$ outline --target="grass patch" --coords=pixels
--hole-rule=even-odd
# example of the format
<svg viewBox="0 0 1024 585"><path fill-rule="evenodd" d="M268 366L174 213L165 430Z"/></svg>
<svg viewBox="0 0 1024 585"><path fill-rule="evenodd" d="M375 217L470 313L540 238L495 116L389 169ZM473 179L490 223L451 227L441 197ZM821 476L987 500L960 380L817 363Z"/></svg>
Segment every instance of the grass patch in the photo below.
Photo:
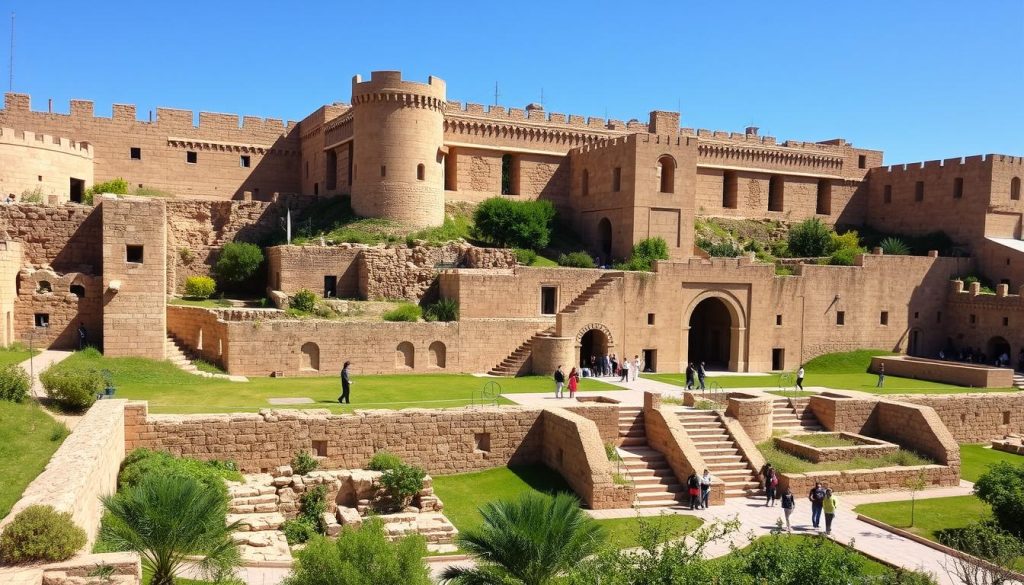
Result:
<svg viewBox="0 0 1024 585"><path fill-rule="evenodd" d="M978 444L961 444L960 448L961 452L961 478L971 482L976 482L981 475L987 471L990 466L998 462L1007 462L1014 465L1024 464L1024 456L1000 451Z"/></svg>
<svg viewBox="0 0 1024 585"><path fill-rule="evenodd" d="M928 465L934 462L910 451L903 450L887 455L872 457L860 457L844 461L837 461L822 463L814 463L779 449L771 439L757 445L758 449L765 458L769 462L779 471L783 473L803 473L817 471L838 471L860 469L871 469L883 467Z"/></svg>
<svg viewBox="0 0 1024 585"><path fill-rule="evenodd" d="M528 266L535 267L557 267L559 266L557 261L553 259L548 258L538 254Z"/></svg>
<svg viewBox="0 0 1024 585"><path fill-rule="evenodd" d="M400 223L382 219L358 217L353 211L348 197L331 197L320 200L306 208L296 223L296 236L292 241L295 245L317 242L322 238L331 243L345 242L371 244L387 243L392 244L405 243L422 239L430 244L439 244L458 239L469 239L472 227L472 206L463 204L446 204L446 218L441 226L410 232Z"/></svg>
<svg viewBox="0 0 1024 585"><path fill-rule="evenodd" d="M233 305L230 300L217 298L197 299L173 298L167 303L172 305L187 306L207 308L219 308L232 307Z"/></svg>
<svg viewBox="0 0 1024 585"><path fill-rule="evenodd" d="M52 418L32 400L26 400L21 403L0 401L0 477L5 478L0 484L0 519L7 515L26 487L45 467L47 463L67 435L66 427Z"/></svg>
<svg viewBox="0 0 1024 585"><path fill-rule="evenodd" d="M946 529L962 528L991 514L990 506L973 495L938 498L918 499L914 507L914 526L910 526L911 510L911 501L905 501L864 504L854 508L856 512L937 542L936 532Z"/></svg>
<svg viewBox="0 0 1024 585"><path fill-rule="evenodd" d="M352 405L343 405L336 403L340 392L339 376L280 378L250 378L250 382L235 382L197 377L179 369L169 362L138 358L108 358L89 350L76 353L53 367L58 368L110 369L117 391L117 398L149 401L150 412L158 414L253 412L266 408L326 408L334 412L350 412L355 409L447 408L470 405L473 392L478 392L486 382L494 381L500 384L503 393L554 392L553 383L547 375L494 380L454 374L360 376L356 370L353 374ZM615 386L587 378L580 381L580 390L606 392L621 390ZM268 402L268 398L294 398L299 397L314 399L314 403L274 407ZM512 404L506 399L502 399L499 404Z"/></svg>
<svg viewBox="0 0 1024 585"><path fill-rule="evenodd" d="M512 500L524 493L535 491L547 493L574 493L560 474L542 465L503 467L477 472L433 477L433 488L444 503L444 515L461 531L478 527L483 522L478 508L488 502L502 500ZM635 517L597 521L605 530L610 545L620 548L638 547L639 520ZM680 515L665 515L657 518L646 518L645 521L656 522L664 531L666 540L686 535L703 523L698 517Z"/></svg>
<svg viewBox="0 0 1024 585"><path fill-rule="evenodd" d="M31 352L19 343L17 343L5 348L0 348L0 368L12 363L20 363L28 359L33 355L37 355L39 351L35 349Z"/></svg>
<svg viewBox="0 0 1024 585"><path fill-rule="evenodd" d="M225 375L228 373L216 365L203 359L197 359L192 362L193 364L199 371L207 373Z"/></svg>
<svg viewBox="0 0 1024 585"><path fill-rule="evenodd" d="M822 433L820 434L812 434L789 436L788 438L806 445L819 448L838 447L848 447L860 445L857 441L833 434Z"/></svg>

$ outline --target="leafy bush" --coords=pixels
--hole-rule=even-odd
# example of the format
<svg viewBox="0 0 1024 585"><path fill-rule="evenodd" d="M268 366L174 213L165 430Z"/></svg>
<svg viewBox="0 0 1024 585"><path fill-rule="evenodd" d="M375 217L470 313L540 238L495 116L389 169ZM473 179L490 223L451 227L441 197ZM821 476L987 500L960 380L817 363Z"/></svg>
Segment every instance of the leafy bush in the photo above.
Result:
<svg viewBox="0 0 1024 585"><path fill-rule="evenodd" d="M792 254L789 248L788 241L784 240L775 240L770 243L770 251L773 256L782 258L791 257Z"/></svg>
<svg viewBox="0 0 1024 585"><path fill-rule="evenodd" d="M311 454L307 451L301 450L296 453L291 462L291 466L294 473L298 475L306 475L319 467L319 461Z"/></svg>
<svg viewBox="0 0 1024 585"><path fill-rule="evenodd" d="M214 294L216 287L215 281L211 277L205 276L191 276L186 279L185 288L185 296L190 298L199 299L204 299L208 298Z"/></svg>
<svg viewBox="0 0 1024 585"><path fill-rule="evenodd" d="M317 294L307 289L301 289L294 294L289 300L289 306L290 308L303 313L312 313L316 307Z"/></svg>
<svg viewBox="0 0 1024 585"><path fill-rule="evenodd" d="M282 532L284 533L288 544L292 546L299 544L305 543L318 534L316 526L309 522L309 520L301 516L284 522L281 527Z"/></svg>
<svg viewBox="0 0 1024 585"><path fill-rule="evenodd" d="M141 448L133 451L122 461L118 479L119 488L123 489L140 484L148 476L156 475L169 477L193 479L202 484L206 490L220 493L226 510L228 499L225 479L239 481L243 478L233 462L203 461L182 457L175 457L169 453Z"/></svg>
<svg viewBox="0 0 1024 585"><path fill-rule="evenodd" d="M803 538L795 539L775 531L769 536L755 540L750 546L737 552L742 573L751 577L755 583L783 583L795 585L809 584L820 585L848 585L852 576L864 575L864 562L856 552L837 544L826 538Z"/></svg>
<svg viewBox="0 0 1024 585"><path fill-rule="evenodd" d="M586 268L594 268L596 265L593 259L588 253L581 251L577 251L566 254L562 254L559 256L557 261L559 266L567 267Z"/></svg>
<svg viewBox="0 0 1024 585"><path fill-rule="evenodd" d="M494 243L498 245L537 250L547 247L551 239L553 222L557 211L551 202L546 200L522 201L515 201L502 197L494 197L483 201L477 207L473 215L476 233L480 238Z"/></svg>
<svg viewBox="0 0 1024 585"><path fill-rule="evenodd" d="M415 322L420 319L422 311L419 306L411 303L402 303L397 307L382 314L382 318L386 321L397 322Z"/></svg>
<svg viewBox="0 0 1024 585"><path fill-rule="evenodd" d="M428 585L432 583L429 571L423 559L427 554L425 540L420 535L411 535L390 543L380 519L372 518L364 522L361 528L354 530L346 527L336 541L318 536L311 538L306 547L296 552L292 572L282 585L377 585L381 584Z"/></svg>
<svg viewBox="0 0 1024 585"><path fill-rule="evenodd" d="M453 299L439 299L438 301L428 306L423 312L423 318L427 321L441 321L446 322L457 321L459 317L459 305L457 301Z"/></svg>
<svg viewBox="0 0 1024 585"><path fill-rule="evenodd" d="M424 481L426 474L423 469L405 464L401 464L393 468L385 470L380 480L382 486L387 489L395 503L396 507L401 508L405 507L411 499L423 489Z"/></svg>
<svg viewBox="0 0 1024 585"><path fill-rule="evenodd" d="M780 264L775 264L775 274L778 276L790 276L794 274L794 270L792 267Z"/></svg>
<svg viewBox="0 0 1024 585"><path fill-rule="evenodd" d="M259 246L245 242L231 242L224 245L214 267L213 271L222 288L238 287L248 282L257 275L264 260L264 255Z"/></svg>
<svg viewBox="0 0 1024 585"><path fill-rule="evenodd" d="M516 248L515 253L518 264L525 266L531 265L536 259L538 255L533 249Z"/></svg>
<svg viewBox="0 0 1024 585"><path fill-rule="evenodd" d="M128 184L126 180L122 178L117 178L103 183L95 184L84 192L83 203L92 205L94 201L94 196L106 193L122 195L128 194Z"/></svg>
<svg viewBox="0 0 1024 585"><path fill-rule="evenodd" d="M28 395L30 387L30 380L27 372L16 364L11 363L0 369L0 400L16 402L20 402Z"/></svg>
<svg viewBox="0 0 1024 585"><path fill-rule="evenodd" d="M980 292L984 294L995 294L991 281L979 276L971 275L966 276L956 278L964 282L964 288L965 290L969 289L971 284L976 282L980 283Z"/></svg>
<svg viewBox="0 0 1024 585"><path fill-rule="evenodd" d="M990 562L994 567L980 567L967 559L953 559L952 573L966 583L1006 583L1015 582L1009 573L1020 563L1020 556L1024 556L1024 542L1012 534L1001 529L996 523L989 521L970 522L966 527L943 529L936 532L936 538L942 544Z"/></svg>
<svg viewBox="0 0 1024 585"><path fill-rule="evenodd" d="M300 517L314 527L318 533L323 534L326 530L322 517L327 511L327 486L321 484L307 490L300 498Z"/></svg>
<svg viewBox="0 0 1024 585"><path fill-rule="evenodd" d="M844 248L832 253L828 260L828 264L838 266L851 266L855 265L856 257L863 252L857 249Z"/></svg>
<svg viewBox="0 0 1024 585"><path fill-rule="evenodd" d="M1015 465L1002 461L991 466L974 484L974 490L978 497L990 505L995 519L999 526L1019 538L1024 537L1024 465Z"/></svg>
<svg viewBox="0 0 1024 585"><path fill-rule="evenodd" d="M41 187L37 187L34 189L27 189L22 192L20 199L22 203L43 203L43 191Z"/></svg>
<svg viewBox="0 0 1024 585"><path fill-rule="evenodd" d="M643 271L650 271L654 261L668 259L668 253L667 244L663 238L658 237L643 240L634 245L629 261L616 265L616 268L624 270Z"/></svg>
<svg viewBox="0 0 1024 585"><path fill-rule="evenodd" d="M93 370L64 369L57 367L51 367L43 371L39 377L42 384L48 396L64 407L73 410L84 410L90 407L95 401L98 394L102 392L105 386L105 382L100 372Z"/></svg>
<svg viewBox="0 0 1024 585"><path fill-rule="evenodd" d="M706 251L711 257L736 257L742 254L743 250L738 247L734 244L730 242L725 242L715 243L704 241L700 247Z"/></svg>
<svg viewBox="0 0 1024 585"><path fill-rule="evenodd" d="M819 257L827 254L832 240L832 230L827 225L817 218L810 218L791 228L788 237L788 250L793 254L799 257Z"/></svg>
<svg viewBox="0 0 1024 585"><path fill-rule="evenodd" d="M403 464L402 460L398 456L386 451L377 451L371 458L366 469L378 471L384 471L397 468Z"/></svg>
<svg viewBox="0 0 1024 585"><path fill-rule="evenodd" d="M50 506L32 505L21 511L0 535L0 560L12 564L37 561L62 561L71 557L86 544L87 538L84 530L74 524L69 513L59 513Z"/></svg>
<svg viewBox="0 0 1024 585"><path fill-rule="evenodd" d="M854 230L849 230L842 234L832 233L830 237L830 242L826 253L832 253L844 249L852 249L860 251L864 250L860 243L859 233Z"/></svg>
<svg viewBox="0 0 1024 585"><path fill-rule="evenodd" d="M885 255L909 255L911 252L910 247L901 239L893 237L889 237L882 240L879 245Z"/></svg>

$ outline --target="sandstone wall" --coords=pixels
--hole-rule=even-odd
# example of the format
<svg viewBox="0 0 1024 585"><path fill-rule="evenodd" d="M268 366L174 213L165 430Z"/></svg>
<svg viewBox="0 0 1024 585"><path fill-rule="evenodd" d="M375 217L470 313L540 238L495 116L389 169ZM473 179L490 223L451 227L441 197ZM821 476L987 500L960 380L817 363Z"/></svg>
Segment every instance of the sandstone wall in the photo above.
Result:
<svg viewBox="0 0 1024 585"><path fill-rule="evenodd" d="M1012 386L1013 372L1008 368L999 368L978 364L962 363L904 356L876 356L871 359L870 370L877 374L884 364L886 374L907 378L927 380L968 387L985 388L1008 388Z"/></svg>
<svg viewBox="0 0 1024 585"><path fill-rule="evenodd" d="M996 295L982 294L976 284L965 289L962 282L956 281L949 284L946 307L941 326L947 340L946 351L957 351L969 348L986 354L986 363L992 363L997 356L997 342L1006 342L1009 346L1009 355L1012 365L1019 368L1020 353L1024 348L1024 296L1019 289L1011 292L1005 285L997 285Z"/></svg>
<svg viewBox="0 0 1024 585"><path fill-rule="evenodd" d="M78 349L79 342L78 325L84 325L87 333L87 344L102 348L103 331L102 310L102 277L78 273L59 274L49 269L38 269L24 268L17 275L17 309L14 313L14 338L27 342L31 337L33 346L57 349ZM43 316L48 324L45 328L36 326L37 316Z"/></svg>
<svg viewBox="0 0 1024 585"><path fill-rule="evenodd" d="M1010 434L1024 434L1024 401L1018 393L988 393L983 394L929 395L918 394L890 397L901 402L923 405L933 409L958 442L981 443Z"/></svg>
<svg viewBox="0 0 1024 585"><path fill-rule="evenodd" d="M24 262L34 266L48 265L58 272L80 272L101 275L102 267L101 237L102 233L102 214L92 207L75 204L68 204L57 206L46 206L38 204L15 204L11 205L0 205L0 235L6 232L9 239L24 243Z"/></svg>
<svg viewBox="0 0 1024 585"><path fill-rule="evenodd" d="M788 488L797 496L798 509L809 510L809 505L804 498L817 481L825 486L838 492L841 498L844 492L906 490L909 482L924 479L926 487L948 487L960 485L959 467L936 465L907 467L890 467L865 470L811 472L802 474L780 473L779 489L784 490Z"/></svg>
<svg viewBox="0 0 1024 585"><path fill-rule="evenodd" d="M593 509L612 509L629 507L633 501L634 493L632 489L614 484L612 477L612 467L608 459L596 423L561 408L544 409L542 417L544 439L541 459L544 464L560 473L587 506Z"/></svg>
<svg viewBox="0 0 1024 585"><path fill-rule="evenodd" d="M747 395L740 393L729 393L726 415L737 420L751 440L756 443L766 440L772 436L773 410L773 403L772 398Z"/></svg>
<svg viewBox="0 0 1024 585"><path fill-rule="evenodd" d="M515 266L514 252L506 249L492 249L476 248L467 244L451 243L439 247L417 246L410 248L394 248L374 247L363 250L359 264L359 287L362 298L373 300L384 299L404 299L416 302L436 296L440 290L430 291L435 285L439 271L443 267L455 267L501 269L509 269ZM481 317L494 317L496 314L488 314Z"/></svg>
<svg viewBox="0 0 1024 585"><path fill-rule="evenodd" d="M0 242L0 347L6 347L16 340L15 330L14 305L17 300L18 292L18 284L17 277L23 261L23 245L19 242L4 240Z"/></svg>
<svg viewBox="0 0 1024 585"><path fill-rule="evenodd" d="M931 407L886 400L877 403L877 421L878 433L880 437L893 442L931 458L940 464L955 468L959 471L960 463L959 447L952 435Z"/></svg>
<svg viewBox="0 0 1024 585"><path fill-rule="evenodd" d="M485 318L500 317L535 318L541 316L541 287L556 287L556 309L561 312L604 273L600 270L557 268L534 268L518 266L512 271L483 271L465 270L443 273L440 278L441 297L458 299L461 318Z"/></svg>
<svg viewBox="0 0 1024 585"><path fill-rule="evenodd" d="M344 245L338 246L276 246L267 248L268 270L268 288L281 291L290 295L302 289L307 289L325 297L325 278L330 276L336 278L335 297L340 298L360 298L360 281L357 260L363 251L363 246Z"/></svg>
<svg viewBox="0 0 1024 585"><path fill-rule="evenodd" d="M77 143L67 138L62 138L26 131L17 131L6 127L0 129L0 195L5 199L10 194L15 194L19 201L27 192L41 195L44 201L65 202L69 201L72 180L80 181L78 196L82 195L85 189L93 184L93 151L89 143Z"/></svg>
<svg viewBox="0 0 1024 585"><path fill-rule="evenodd" d="M227 358L231 350L227 323L219 318L217 311L196 307L166 305L167 333L187 347L204 360L223 367L231 361Z"/></svg>
<svg viewBox="0 0 1024 585"><path fill-rule="evenodd" d="M32 505L50 505L59 512L69 512L74 522L86 531L88 542L84 550L90 550L97 534L103 509L99 497L115 493L117 486L117 476L121 462L125 455L126 435L125 400L101 400L91 407L50 460L43 472L30 483L7 517L0 521L0 531L21 511Z"/></svg>

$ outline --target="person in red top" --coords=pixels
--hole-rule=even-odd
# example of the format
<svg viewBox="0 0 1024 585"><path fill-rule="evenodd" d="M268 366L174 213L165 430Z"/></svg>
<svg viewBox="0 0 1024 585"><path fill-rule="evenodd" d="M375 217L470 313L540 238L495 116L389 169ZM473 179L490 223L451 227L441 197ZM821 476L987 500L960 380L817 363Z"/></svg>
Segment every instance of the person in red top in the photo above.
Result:
<svg viewBox="0 0 1024 585"><path fill-rule="evenodd" d="M578 384L579 380L579 376L577 368L573 367L569 375L568 380L568 384L570 399L574 399Z"/></svg>

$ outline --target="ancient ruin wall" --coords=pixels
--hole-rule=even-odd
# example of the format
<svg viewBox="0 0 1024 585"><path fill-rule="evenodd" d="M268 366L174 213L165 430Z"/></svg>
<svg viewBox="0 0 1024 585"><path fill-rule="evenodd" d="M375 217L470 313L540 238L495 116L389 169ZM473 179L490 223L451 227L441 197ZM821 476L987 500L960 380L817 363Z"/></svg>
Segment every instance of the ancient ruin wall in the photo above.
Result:
<svg viewBox="0 0 1024 585"><path fill-rule="evenodd" d="M890 397L908 403L919 404L933 409L958 442L980 443L1003 437L1008 434L1024 434L1024 405L1018 393L986 393L985 394L925 395L920 394Z"/></svg>
<svg viewBox="0 0 1024 585"><path fill-rule="evenodd" d="M611 465L607 458L602 439L595 423L579 415L560 408L544 409L542 417L544 438L541 461L550 468L560 473L583 501L593 509L619 509L628 507L633 503L634 493L632 489L614 484Z"/></svg>
<svg viewBox="0 0 1024 585"><path fill-rule="evenodd" d="M48 265L58 272L80 272L98 275L102 270L101 240L102 226L102 214L92 207L76 204L66 204L58 206L50 206L39 204L17 204L13 205L0 205L0 235L6 233L9 239L24 243L24 263L36 266Z"/></svg>
<svg viewBox="0 0 1024 585"><path fill-rule="evenodd" d="M4 240L0 242L0 347L6 347L17 339L15 334L14 305L17 300L17 276L22 266L23 252L23 246L20 242Z"/></svg>
<svg viewBox="0 0 1024 585"><path fill-rule="evenodd" d="M68 202L70 195L70 180L76 179L82 182L80 186L82 190L93 183L93 149L88 143L78 143L66 138L58 138L48 135L0 127L0 195L4 198L13 193L20 199L27 194L39 194L43 201Z"/></svg>

